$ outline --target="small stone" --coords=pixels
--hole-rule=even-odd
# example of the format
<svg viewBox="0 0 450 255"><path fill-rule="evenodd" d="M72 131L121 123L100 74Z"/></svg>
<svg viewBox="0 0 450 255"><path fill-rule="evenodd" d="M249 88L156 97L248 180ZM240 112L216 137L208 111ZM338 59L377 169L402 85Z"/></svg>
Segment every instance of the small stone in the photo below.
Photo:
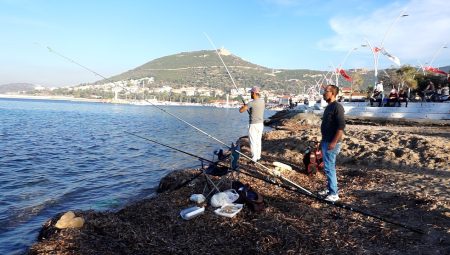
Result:
<svg viewBox="0 0 450 255"><path fill-rule="evenodd" d="M72 211L68 211L59 219L55 225L55 227L59 229L70 228L81 228L84 224L85 220L83 218L79 217L75 217L75 215Z"/></svg>

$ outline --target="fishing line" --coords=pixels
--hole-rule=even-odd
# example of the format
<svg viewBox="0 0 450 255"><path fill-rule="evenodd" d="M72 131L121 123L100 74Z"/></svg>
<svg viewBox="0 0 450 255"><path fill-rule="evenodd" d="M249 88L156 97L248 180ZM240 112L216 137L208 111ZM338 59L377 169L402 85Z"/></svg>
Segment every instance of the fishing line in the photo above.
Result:
<svg viewBox="0 0 450 255"><path fill-rule="evenodd" d="M240 171L240 172L246 175L266 182L273 185L277 185L285 189L286 190L294 191L298 193L299 194L304 195L308 197L313 198L319 201L320 202L335 206L344 209L357 213L377 219L381 221L395 225L409 230L416 233L423 234L425 233L422 230L414 228L411 227L401 223L395 222L391 220L378 216L368 212L362 211L362 210L351 207L348 205L338 202L339 203L329 201L315 195L306 194L302 192L298 192L298 190L292 190L291 186L280 183L275 183L271 180L266 178L262 178L255 175L251 173L242 171L242 167ZM249 171L248 169L244 169L245 171Z"/></svg>
<svg viewBox="0 0 450 255"><path fill-rule="evenodd" d="M271 169L270 169L258 162L254 162L256 165L261 167L265 170L270 174L288 183L290 185L278 184L285 188L297 188L296 192L303 191L299 193L326 203L348 210L372 217L391 224L399 226L417 233L423 234L423 231L412 228L400 223L397 223L372 214L368 213L362 211L348 206L344 204L327 201L288 179L278 174L279 175L274 174ZM125 133L147 140L160 145L194 157L207 162L216 163L212 161L207 159L185 151L183 151L174 147L166 145L151 139L141 136L125 131ZM147 100L152 105L170 115L174 117L197 130L227 147L231 150L231 147L214 137L208 134L204 131L198 128L173 114L170 113ZM50 51L61 57L111 82L111 80L90 69L63 55L55 51L49 47L47 47ZM237 150L235 151L240 154L240 155L250 160L251 158Z"/></svg>
<svg viewBox="0 0 450 255"><path fill-rule="evenodd" d="M70 58L67 57L49 47L46 47L49 51L81 67L86 70L95 74L111 83L115 84L120 87L126 91L131 92L125 87L120 85L106 77L79 63ZM212 139L216 141L229 148L230 148L228 145L218 139L214 137L197 127L193 125L179 117L169 112L150 101L146 99L143 100L149 103L153 106L164 112L181 121Z"/></svg>
<svg viewBox="0 0 450 255"><path fill-rule="evenodd" d="M157 144L171 149L188 155L210 163L215 163L212 161L207 159L196 155L179 149L168 145L164 144L152 139L142 136L132 133L125 131L123 131L127 134L143 139Z"/></svg>
<svg viewBox="0 0 450 255"><path fill-rule="evenodd" d="M210 38L205 32L204 34L207 38L211 44L218 56L226 70L233 84L242 100L242 101L245 105L246 103L236 84L230 72L229 71L227 66L222 58L215 45Z"/></svg>
<svg viewBox="0 0 450 255"><path fill-rule="evenodd" d="M99 76L106 80L110 81L111 82L108 78L105 77L91 69L85 66L80 64L69 58L63 55L58 52L55 51L51 48L47 46L46 48L51 52L77 65ZM113 81L112 83L114 83Z"/></svg>
<svg viewBox="0 0 450 255"><path fill-rule="evenodd" d="M296 185L291 186L281 183L277 183L267 177L265 178L257 176L250 170L245 167L240 166L237 172L242 173L246 175L266 182L273 185L277 185L285 189L285 190L294 191L300 194L317 200L320 202L335 206L344 209L367 216L377 219L381 221L395 225L407 229L416 233L424 234L424 232L420 230L413 228L401 223L395 222L362 210L354 208L342 203L338 203L325 200L325 199L313 194L308 194L299 190ZM220 164L222 162L217 163L199 156L179 149L159 142L136 134L124 131L128 134L157 144L174 150L207 162L227 167L226 165ZM199 173L189 180L188 180L181 184L178 188L182 187L202 174L203 173ZM296 188L298 189L293 190L291 188ZM279 175L275 177L280 177Z"/></svg>
<svg viewBox="0 0 450 255"><path fill-rule="evenodd" d="M229 150L233 148L222 141L204 131L188 122L181 118L167 111L148 100L145 100L158 109L166 113L179 120L210 138L214 140L228 148ZM114 84L111 80L88 68L69 58L55 51L49 47L47 47L50 51L50 52L54 53L59 56L97 75ZM306 193L310 195L315 195L310 191L286 178L282 176L277 177L292 185ZM272 174L273 169L270 169L259 162L254 162L255 165L260 167L261 170L265 170L267 174ZM251 158L238 150L235 151L248 160L253 162ZM120 86L125 90L127 91L126 87Z"/></svg>

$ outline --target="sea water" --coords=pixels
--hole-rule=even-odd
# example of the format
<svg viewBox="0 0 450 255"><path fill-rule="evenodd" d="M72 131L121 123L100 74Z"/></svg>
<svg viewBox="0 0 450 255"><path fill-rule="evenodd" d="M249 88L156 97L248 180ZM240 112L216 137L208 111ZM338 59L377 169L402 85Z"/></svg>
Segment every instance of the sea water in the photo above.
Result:
<svg viewBox="0 0 450 255"><path fill-rule="evenodd" d="M0 99L0 254L14 254L23 253L36 240L39 230L44 222L58 213L70 210L115 210L133 201L154 195L157 186L161 177L172 171L201 165L199 160L171 149L131 135L126 132L133 133L208 159L213 159L213 150L226 147L175 117L178 117L228 145L247 134L248 117L247 113L240 114L237 109L191 106L152 106L141 106L62 101L15 99ZM275 112L266 111L266 118Z"/></svg>

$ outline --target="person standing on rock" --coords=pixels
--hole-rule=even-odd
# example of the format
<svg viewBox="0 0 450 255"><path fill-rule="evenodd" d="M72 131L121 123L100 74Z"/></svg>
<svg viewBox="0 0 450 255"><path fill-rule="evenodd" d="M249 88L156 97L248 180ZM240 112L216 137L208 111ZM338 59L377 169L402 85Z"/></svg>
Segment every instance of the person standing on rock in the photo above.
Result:
<svg viewBox="0 0 450 255"><path fill-rule="evenodd" d="M264 119L264 114L265 104L264 100L260 96L260 91L259 87L255 86L250 90L252 100L248 104L244 104L239 110L240 114L248 110L249 116L249 123L248 134L250 142L250 147L252 155L252 161L257 162L261 157L261 142L264 125L263 123Z"/></svg>
<svg viewBox="0 0 450 255"><path fill-rule="evenodd" d="M334 85L328 85L325 89L323 96L324 99L328 104L324 111L321 127L322 140L321 143L321 148L323 156L324 170L327 180L327 188L324 190L319 192L319 195L326 196L324 200L334 202L339 200L338 191L336 172L336 158L340 151L345 127L344 107L335 100L339 92L339 88Z"/></svg>

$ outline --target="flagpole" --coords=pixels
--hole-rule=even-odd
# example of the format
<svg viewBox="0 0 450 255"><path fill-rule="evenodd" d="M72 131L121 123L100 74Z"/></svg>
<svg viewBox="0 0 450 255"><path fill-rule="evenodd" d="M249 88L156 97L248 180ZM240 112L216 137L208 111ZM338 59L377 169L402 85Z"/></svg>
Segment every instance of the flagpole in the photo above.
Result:
<svg viewBox="0 0 450 255"><path fill-rule="evenodd" d="M446 43L440 47L435 53L433 56L433 57L429 63L429 66L431 66L431 68L434 61L442 49L447 48L448 48L447 45L449 43Z"/></svg>
<svg viewBox="0 0 450 255"><path fill-rule="evenodd" d="M333 73L335 76L335 81L336 79L335 84L337 87L338 85L338 77L339 73L338 73L337 69L332 62L330 62L332 70L334 70Z"/></svg>
<svg viewBox="0 0 450 255"><path fill-rule="evenodd" d="M373 55L374 59L374 75L376 79L377 77L377 65L378 67L377 63L378 59L377 58L377 54L372 46L368 40L369 39L365 39L365 40L367 44L365 45L360 45L363 47L367 47L367 45L370 49Z"/></svg>
<svg viewBox="0 0 450 255"><path fill-rule="evenodd" d="M336 86L338 86L338 78L340 74L340 71L344 64L351 54L353 52L357 50L358 48L359 47L355 47L348 51L348 52L344 58L339 65L338 68L336 76Z"/></svg>
<svg viewBox="0 0 450 255"><path fill-rule="evenodd" d="M349 51L346 55L345 57L339 66L341 68L344 64L351 54L353 52L357 50L358 48L359 47L355 47L350 50Z"/></svg>
<svg viewBox="0 0 450 255"><path fill-rule="evenodd" d="M384 42L387 36L391 30L393 26L396 22L398 22L399 19L403 17L410 16L407 14L405 14L405 10L403 10L397 18L393 21L388 29L385 34L381 42L380 47L381 49L384 45Z"/></svg>
<svg viewBox="0 0 450 255"><path fill-rule="evenodd" d="M400 19L400 18L405 17L410 15L406 14L404 9L400 14L400 15L396 17L396 18L390 25L384 35L380 44L380 47L378 48L382 49L384 45L385 40L392 29L392 28L396 22L397 23ZM378 63L379 55L378 53L374 53L375 61L375 70L379 69L378 68ZM377 79L377 71L375 71L375 76Z"/></svg>
<svg viewBox="0 0 450 255"><path fill-rule="evenodd" d="M418 64L419 64L420 68L419 67L417 71L422 70L424 76L426 74L424 64L423 66L419 60L417 60Z"/></svg>

